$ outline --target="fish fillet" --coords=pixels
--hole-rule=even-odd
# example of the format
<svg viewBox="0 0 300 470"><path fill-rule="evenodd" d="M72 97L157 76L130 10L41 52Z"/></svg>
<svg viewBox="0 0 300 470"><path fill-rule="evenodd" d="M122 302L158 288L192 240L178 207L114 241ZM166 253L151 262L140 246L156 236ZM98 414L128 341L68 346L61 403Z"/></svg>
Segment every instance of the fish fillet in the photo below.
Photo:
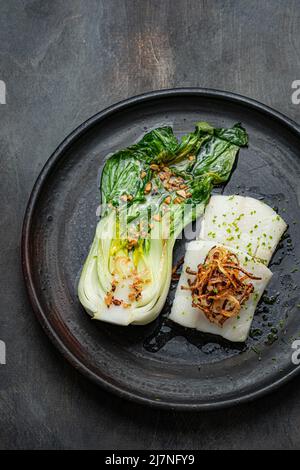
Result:
<svg viewBox="0 0 300 470"><path fill-rule="evenodd" d="M169 319L185 327L196 329L200 331L215 334L233 342L243 342L247 338L258 302L272 276L271 271L262 263L256 259L251 257L246 253L231 247L225 246L227 248L238 256L239 263L242 267L256 276L262 278L259 280L250 280L254 287L254 291L246 302L242 306L238 317L228 319L222 326L212 323L205 316L200 309L192 307L192 299L191 292L187 290L182 290L181 286L188 286L188 280L194 278L185 272L187 267L197 271L198 264L202 264L211 248L217 245L215 241L208 241L196 240L188 244L181 276L177 288L175 298ZM222 246L220 243L216 246Z"/></svg>
<svg viewBox="0 0 300 470"><path fill-rule="evenodd" d="M211 197L210 201L206 208L204 216L201 225L199 239L204 240L211 240L248 253L250 255L259 258L264 264L268 265L279 241L287 227L285 222L273 209L263 202L251 197L215 195Z"/></svg>

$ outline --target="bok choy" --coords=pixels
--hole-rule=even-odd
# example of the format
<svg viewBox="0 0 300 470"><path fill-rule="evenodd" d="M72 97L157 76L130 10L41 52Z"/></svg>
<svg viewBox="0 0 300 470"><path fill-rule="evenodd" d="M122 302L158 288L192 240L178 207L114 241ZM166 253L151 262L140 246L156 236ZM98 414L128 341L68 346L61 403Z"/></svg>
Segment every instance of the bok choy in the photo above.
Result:
<svg viewBox="0 0 300 470"><path fill-rule="evenodd" d="M101 217L98 223L94 239L81 274L78 290L80 301L89 314L95 319L122 325L137 324L146 324L152 321L159 315L168 294L172 270L172 253L175 241L185 226L202 214L214 186L228 181L239 148L247 145L248 139L246 132L239 123L228 129L217 129L205 122L199 122L194 132L186 135L178 142L171 127L163 127L155 129L148 133L137 143L110 156L106 162L101 176Z"/></svg>

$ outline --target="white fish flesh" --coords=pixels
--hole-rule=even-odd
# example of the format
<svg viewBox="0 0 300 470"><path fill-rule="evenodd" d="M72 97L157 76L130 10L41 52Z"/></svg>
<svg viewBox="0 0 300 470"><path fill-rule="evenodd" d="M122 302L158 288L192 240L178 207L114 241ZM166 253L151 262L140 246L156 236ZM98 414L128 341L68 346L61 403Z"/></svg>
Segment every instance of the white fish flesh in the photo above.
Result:
<svg viewBox="0 0 300 470"><path fill-rule="evenodd" d="M268 265L275 250L287 226L285 222L273 209L263 202L251 197L246 197L235 195L231 196L217 195L213 195L208 204L201 225L199 239L204 240L211 240L248 253L251 256L257 257L264 263Z"/></svg>
<svg viewBox="0 0 300 470"><path fill-rule="evenodd" d="M230 247L229 250L237 255L240 266L257 277L262 278L259 280L250 280L254 287L254 291L246 302L242 305L238 317L230 318L221 326L210 322L201 310L192 306L192 296L190 290L182 290L180 286L188 286L188 279L193 280L193 276L186 273L187 266L192 270L197 271L198 264L202 264L211 248L217 245L215 241L207 241L197 240L187 244L187 249L185 259L170 316L171 320L185 327L192 328L204 332L218 335L233 342L243 342L247 338L258 302L272 276L271 271L262 263L243 252ZM218 243L217 246L222 246Z"/></svg>

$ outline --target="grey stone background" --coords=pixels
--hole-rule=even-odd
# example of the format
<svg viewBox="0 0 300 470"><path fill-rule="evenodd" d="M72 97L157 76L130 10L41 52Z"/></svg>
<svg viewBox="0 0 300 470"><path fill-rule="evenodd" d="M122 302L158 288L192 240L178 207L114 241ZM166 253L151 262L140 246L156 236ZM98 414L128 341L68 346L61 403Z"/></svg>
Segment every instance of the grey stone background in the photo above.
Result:
<svg viewBox="0 0 300 470"><path fill-rule="evenodd" d="M277 392L256 402L223 411L191 414L149 410L121 400L102 391L73 370L56 351L37 323L26 296L20 268L20 233L24 209L33 184L45 161L65 136L85 119L107 106L129 96L155 89L184 86L197 86L222 89L247 95L271 106L300 123L300 107L291 103L292 81L300 78L300 0L33 0L0 0L0 77L7 85L7 105L0 105L0 229L0 274L1 286L0 309L0 338L7 343L7 365L0 367L0 448L13 449L27 448L181 449L300 448L300 377Z"/></svg>

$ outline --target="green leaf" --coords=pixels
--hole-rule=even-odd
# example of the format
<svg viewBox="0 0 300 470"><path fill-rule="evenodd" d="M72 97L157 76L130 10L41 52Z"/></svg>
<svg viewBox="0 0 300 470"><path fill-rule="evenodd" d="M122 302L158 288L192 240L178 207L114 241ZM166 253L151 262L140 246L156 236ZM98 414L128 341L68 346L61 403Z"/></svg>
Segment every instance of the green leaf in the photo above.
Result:
<svg viewBox="0 0 300 470"><path fill-rule="evenodd" d="M216 136L231 143L240 147L246 146L248 143L248 135L246 131L241 125L242 124L238 123L231 128L226 129L226 128L215 129L214 134Z"/></svg>
<svg viewBox="0 0 300 470"><path fill-rule="evenodd" d="M205 175L212 175L216 185L227 180L231 172L237 154L239 150L239 147L217 137L213 137L201 150L198 155L196 162L192 170L193 177L197 177Z"/></svg>
<svg viewBox="0 0 300 470"><path fill-rule="evenodd" d="M173 158L178 146L177 140L173 133L172 127L162 127L145 134L143 138L137 143L123 150L118 151L109 158L106 163L103 170L101 180L102 204L106 205L110 203L115 206L119 205L121 195L132 195L134 200L144 201L144 190L145 186L149 181L152 174L148 164L163 161L167 161ZM146 171L146 176L142 179L140 175L142 171Z"/></svg>
<svg viewBox="0 0 300 470"><path fill-rule="evenodd" d="M182 137L181 141L177 149L175 163L177 163L189 156L193 156L197 155L200 149L204 142L210 140L214 132L214 128L204 121L197 123L195 131ZM189 164L189 159L184 163Z"/></svg>

